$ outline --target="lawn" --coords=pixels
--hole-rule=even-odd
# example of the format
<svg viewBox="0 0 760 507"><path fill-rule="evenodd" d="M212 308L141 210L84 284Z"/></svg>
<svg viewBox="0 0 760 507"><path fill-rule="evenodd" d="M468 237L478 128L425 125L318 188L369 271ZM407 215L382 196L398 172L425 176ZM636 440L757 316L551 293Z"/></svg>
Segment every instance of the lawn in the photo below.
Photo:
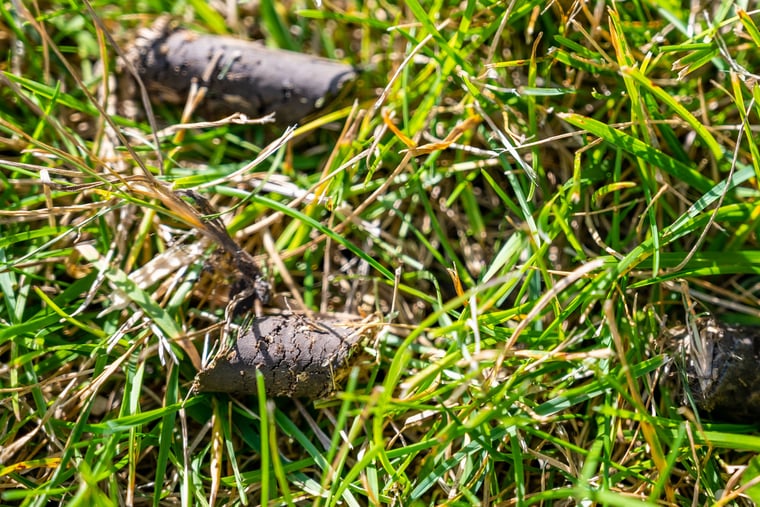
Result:
<svg viewBox="0 0 760 507"><path fill-rule="evenodd" d="M0 382L0 505L395 505L751 505L760 498L760 437L754 419L737 420L731 407L704 412L687 386L688 361L674 335L708 315L729 326L760 326L760 248L758 240L760 186L760 11L756 2L540 1L385 2L141 0L114 4L92 0L0 2ZM341 95L296 123L279 124L202 113L202 95L197 109L140 94L123 59L142 30L163 22L202 34L239 37L352 65L357 74ZM361 321L364 340L338 372L333 392L309 397L268 396L265 375L257 375L250 394L194 391L195 375L250 326L254 313L291 319L336 319ZM238 308L242 288L270 287L270 300ZM750 395L731 400L739 413L758 395L760 385L747 385Z"/></svg>

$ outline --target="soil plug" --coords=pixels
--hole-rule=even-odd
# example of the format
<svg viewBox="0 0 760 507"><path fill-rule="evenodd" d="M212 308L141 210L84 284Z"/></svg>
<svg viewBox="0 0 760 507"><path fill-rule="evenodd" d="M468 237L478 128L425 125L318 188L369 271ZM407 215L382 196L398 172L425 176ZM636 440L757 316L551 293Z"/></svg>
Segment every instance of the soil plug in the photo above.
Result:
<svg viewBox="0 0 760 507"><path fill-rule="evenodd" d="M760 423L760 328L756 327L723 324L712 318L700 318L686 326L669 331L675 342L677 354L681 359L689 390L698 409L711 419L739 422Z"/></svg>
<svg viewBox="0 0 760 507"><path fill-rule="evenodd" d="M128 57L135 66L155 102L185 104L192 86L205 87L205 98L198 111L209 117L219 117L239 112L252 117L261 117L274 112L276 122L283 124L296 123L322 106L341 92L345 85L356 77L355 68L338 62L295 52L268 48L258 43L225 36L199 34L185 29L171 29L166 19L161 19L150 28L141 31Z"/></svg>
<svg viewBox="0 0 760 507"><path fill-rule="evenodd" d="M256 394L256 370L260 371L264 377L267 395L271 397L282 397L316 399L325 397L335 390L338 382L348 372L348 362L353 352L360 346L363 337L361 329L354 323L342 323L336 320L315 320L291 314L290 316L266 316L254 318L249 327L245 327L238 336L236 342L227 349L219 353L209 366L198 373L193 384L193 392L223 392L243 394Z"/></svg>

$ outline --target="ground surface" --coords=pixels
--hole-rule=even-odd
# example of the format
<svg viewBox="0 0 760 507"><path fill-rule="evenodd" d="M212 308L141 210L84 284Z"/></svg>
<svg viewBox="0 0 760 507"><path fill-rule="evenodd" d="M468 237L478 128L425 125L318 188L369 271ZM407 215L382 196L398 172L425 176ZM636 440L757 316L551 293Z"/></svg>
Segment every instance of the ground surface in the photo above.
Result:
<svg viewBox="0 0 760 507"><path fill-rule="evenodd" d="M757 3L511 1L419 2L262 2L144 1L117 5L71 1L1 3L0 138L0 503L32 505L405 505L707 505L747 505L760 496L757 425L708 419L681 393L665 330L709 312L730 323L760 324L758 308L758 87L760 33ZM297 129L188 115L183 121L182 107L158 103L148 114L139 95L126 93L119 57L142 29L168 13L177 24L197 32L261 39L268 45L337 59L361 70L349 94L298 124ZM334 395L319 401L189 392L197 371L249 321L229 305L231 297L269 282L273 292L264 314L312 312L361 321L374 330ZM218 238L225 231L264 273L254 284L239 281L255 272Z"/></svg>

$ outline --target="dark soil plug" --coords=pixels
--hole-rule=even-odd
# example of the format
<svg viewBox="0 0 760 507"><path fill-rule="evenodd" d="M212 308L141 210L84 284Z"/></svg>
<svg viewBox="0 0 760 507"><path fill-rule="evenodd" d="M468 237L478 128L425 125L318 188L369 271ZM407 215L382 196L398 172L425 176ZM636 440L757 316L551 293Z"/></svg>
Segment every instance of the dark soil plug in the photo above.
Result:
<svg viewBox="0 0 760 507"><path fill-rule="evenodd" d="M218 117L239 112L255 118L275 112L275 121L281 124L291 124L299 121L321 107L328 101L338 95L347 83L357 77L353 67L334 61L294 52L267 48L260 44L230 37L198 34L184 29L172 30L164 19L151 28L142 31L130 53L130 57L155 102L185 104L193 82L207 88L205 99L199 110L208 117Z"/></svg>
<svg viewBox="0 0 760 507"><path fill-rule="evenodd" d="M336 320L314 320L300 316L269 316L254 318L249 328L241 332L234 346L220 353L208 367L198 373L192 388L197 392L225 392L243 394L256 394L256 370L263 374L267 396L316 399L329 395L348 368L348 360L362 341L362 332L354 325L342 325Z"/></svg>
<svg viewBox="0 0 760 507"><path fill-rule="evenodd" d="M708 418L735 422L760 423L760 328L745 326L722 324L711 318L700 318L692 325L681 327L671 331L677 348L677 353L682 359L689 390L697 406Z"/></svg>

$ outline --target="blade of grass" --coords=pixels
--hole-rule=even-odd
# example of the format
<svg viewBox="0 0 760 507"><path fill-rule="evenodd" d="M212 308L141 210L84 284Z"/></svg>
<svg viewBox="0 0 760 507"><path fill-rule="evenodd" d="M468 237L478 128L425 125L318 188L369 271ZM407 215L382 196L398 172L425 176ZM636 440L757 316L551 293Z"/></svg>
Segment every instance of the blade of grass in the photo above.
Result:
<svg viewBox="0 0 760 507"><path fill-rule="evenodd" d="M597 120L572 113L559 113L558 116L569 123L592 134L601 138L616 148L624 150L628 153L660 168L675 178L684 181L702 193L708 192L714 185L710 180L691 167L673 158L640 140L621 131L613 128Z"/></svg>
<svg viewBox="0 0 760 507"><path fill-rule="evenodd" d="M395 280L394 276L389 269L382 265L375 259L359 248L342 236L313 219L276 201L266 197L258 195L253 195L250 201L261 204L301 221L329 237L334 241L343 246L349 250L378 271L388 280Z"/></svg>
<svg viewBox="0 0 760 507"><path fill-rule="evenodd" d="M629 76L655 96L689 125L696 132L706 145L716 161L723 161L725 151L710 132L697 118L678 102L667 92L641 73L638 69L630 67L625 67L620 70L624 75Z"/></svg>

